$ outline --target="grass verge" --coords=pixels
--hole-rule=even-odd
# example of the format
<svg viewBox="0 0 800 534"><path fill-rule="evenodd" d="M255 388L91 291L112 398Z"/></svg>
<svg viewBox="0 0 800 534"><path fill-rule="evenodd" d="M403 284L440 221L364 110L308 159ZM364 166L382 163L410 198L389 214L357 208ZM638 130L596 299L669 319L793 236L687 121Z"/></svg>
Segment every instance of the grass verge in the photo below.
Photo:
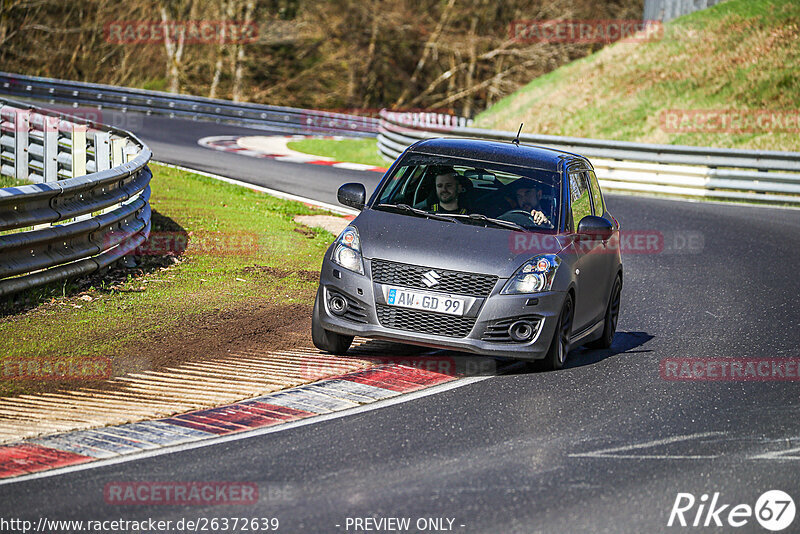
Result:
<svg viewBox="0 0 800 534"><path fill-rule="evenodd" d="M138 268L116 268L103 274L37 288L0 303L0 363L22 359L26 361L42 360L76 361L88 357L109 357L114 377L138 369L143 352L142 343L170 344L191 342L193 334L204 336L203 331L187 332L188 325L201 324L205 314L223 318L235 312L299 305L311 307L322 255L334 236L326 231L302 227L291 221L295 215L325 212L192 173L152 164L152 235ZM0 396L52 389L53 382L5 380L0 382ZM159 362L145 362L144 368L156 368Z"/></svg>
<svg viewBox="0 0 800 534"><path fill-rule="evenodd" d="M476 127L515 131L523 121L525 132L629 141L754 149L800 151L796 119L800 105L800 16L800 4L794 0L730 0L666 23L664 38L651 42L620 42L538 78L476 117ZM768 125L752 133L689 133L682 128L662 127L662 118L667 110L784 110L795 118L792 131Z"/></svg>
<svg viewBox="0 0 800 534"><path fill-rule="evenodd" d="M388 169L392 162L381 155L378 151L376 139L364 139L358 138L337 140L327 139L306 139L294 141L290 141L287 145L290 149L309 154L332 158L338 161L371 165Z"/></svg>
<svg viewBox="0 0 800 534"><path fill-rule="evenodd" d="M27 184L30 182L25 182L12 177L7 176L3 175L0 175L0 188L11 187L15 187Z"/></svg>

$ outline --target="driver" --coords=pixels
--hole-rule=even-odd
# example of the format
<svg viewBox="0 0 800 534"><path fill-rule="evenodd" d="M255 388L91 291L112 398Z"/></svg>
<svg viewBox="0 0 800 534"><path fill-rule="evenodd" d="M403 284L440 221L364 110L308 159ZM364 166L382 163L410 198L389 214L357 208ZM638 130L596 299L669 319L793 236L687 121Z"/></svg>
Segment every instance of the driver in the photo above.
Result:
<svg viewBox="0 0 800 534"><path fill-rule="evenodd" d="M435 190L438 202L433 204L429 210L435 213L454 214L466 214L468 210L459 207L459 195L464 192L465 188L460 182L454 171L444 171L437 175L435 179Z"/></svg>

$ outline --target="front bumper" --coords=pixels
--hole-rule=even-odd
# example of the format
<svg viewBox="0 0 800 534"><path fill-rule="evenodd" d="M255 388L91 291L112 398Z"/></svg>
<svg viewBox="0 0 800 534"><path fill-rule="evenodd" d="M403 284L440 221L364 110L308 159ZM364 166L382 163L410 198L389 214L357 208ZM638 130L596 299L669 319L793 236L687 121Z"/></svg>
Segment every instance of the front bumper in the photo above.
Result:
<svg viewBox="0 0 800 534"><path fill-rule="evenodd" d="M501 295L500 291L507 279L499 279L488 297L477 298L472 307L467 310L461 325L468 324L474 319L474 324L463 329L466 335L456 337L440 327L436 333L387 326L380 321L379 310L381 306L386 323L386 311L381 284L372 282L368 261L365 276L343 269L326 258L322 267L319 292L319 321L324 329L341 334L394 341L436 348L462 351L482 355L530 360L541 359L545 357L553 337L566 294L562 292L549 292L521 295ZM507 324L521 318L531 321L535 326L535 333L531 340L523 342L493 338L489 340L489 331L498 332ZM333 295L341 296L348 302L347 313L332 313L330 303ZM415 316L430 319L432 324L440 319L450 319L428 312L413 312ZM415 321L425 329L424 321Z"/></svg>

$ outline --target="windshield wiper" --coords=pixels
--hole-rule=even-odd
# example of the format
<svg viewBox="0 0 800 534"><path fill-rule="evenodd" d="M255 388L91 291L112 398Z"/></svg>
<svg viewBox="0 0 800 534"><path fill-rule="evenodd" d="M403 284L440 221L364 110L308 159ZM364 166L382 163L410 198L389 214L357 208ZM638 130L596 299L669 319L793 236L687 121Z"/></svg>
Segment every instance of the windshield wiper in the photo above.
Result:
<svg viewBox="0 0 800 534"><path fill-rule="evenodd" d="M444 216L413 207L406 204L384 204L377 204L374 208L395 208L405 212L413 214L417 216L454 223L457 221L449 216Z"/></svg>
<svg viewBox="0 0 800 534"><path fill-rule="evenodd" d="M493 224L500 227L526 232L529 230L519 224L499 219L488 217L482 214L473 213L468 215L460 214L453 214L452 217L467 218Z"/></svg>

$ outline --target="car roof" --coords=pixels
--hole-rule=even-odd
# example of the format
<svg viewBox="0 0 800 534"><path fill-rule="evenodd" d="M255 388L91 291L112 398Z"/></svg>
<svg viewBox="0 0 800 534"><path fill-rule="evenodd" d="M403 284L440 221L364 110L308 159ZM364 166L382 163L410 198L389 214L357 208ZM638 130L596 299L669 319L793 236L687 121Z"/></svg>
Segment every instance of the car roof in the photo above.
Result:
<svg viewBox="0 0 800 534"><path fill-rule="evenodd" d="M409 152L433 155L441 155L485 161L496 161L514 165L533 167L545 170L558 171L558 164L565 159L570 159L570 163L576 160L584 162L585 158L579 155L551 148L479 139L445 138L434 138L417 142L409 148Z"/></svg>

